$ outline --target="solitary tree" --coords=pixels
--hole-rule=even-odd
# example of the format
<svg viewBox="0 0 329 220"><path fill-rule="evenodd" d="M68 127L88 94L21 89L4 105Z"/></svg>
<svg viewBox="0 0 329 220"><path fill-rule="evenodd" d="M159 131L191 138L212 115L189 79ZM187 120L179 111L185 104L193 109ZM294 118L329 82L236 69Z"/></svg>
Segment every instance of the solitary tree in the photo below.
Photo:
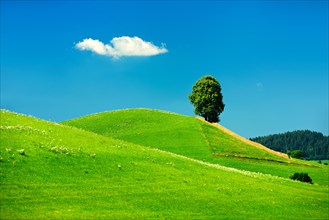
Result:
<svg viewBox="0 0 329 220"><path fill-rule="evenodd" d="M303 152L300 150L296 150L290 151L288 150L287 152L288 156L294 158L299 159L303 159Z"/></svg>
<svg viewBox="0 0 329 220"><path fill-rule="evenodd" d="M190 102L194 105L195 109L194 110L195 114L204 117L206 121L213 122L219 122L219 116L223 111L225 106L222 100L223 98L221 91L221 87L218 81L214 77L207 75L200 78L192 88L192 92L189 96Z"/></svg>

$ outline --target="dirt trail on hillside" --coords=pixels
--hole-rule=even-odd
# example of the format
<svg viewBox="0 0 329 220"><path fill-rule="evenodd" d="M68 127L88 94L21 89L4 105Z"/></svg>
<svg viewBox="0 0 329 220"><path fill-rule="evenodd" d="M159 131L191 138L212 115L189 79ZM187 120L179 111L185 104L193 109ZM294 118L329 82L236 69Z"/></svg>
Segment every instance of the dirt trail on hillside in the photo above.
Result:
<svg viewBox="0 0 329 220"><path fill-rule="evenodd" d="M275 151L264 146L260 144L249 140L235 133L228 129L217 123L211 123L206 121L202 118L198 117L196 117L197 119L205 122L213 126L230 135L248 144L258 148L264 150L268 152L279 156L285 158L289 159L288 155L280 152Z"/></svg>

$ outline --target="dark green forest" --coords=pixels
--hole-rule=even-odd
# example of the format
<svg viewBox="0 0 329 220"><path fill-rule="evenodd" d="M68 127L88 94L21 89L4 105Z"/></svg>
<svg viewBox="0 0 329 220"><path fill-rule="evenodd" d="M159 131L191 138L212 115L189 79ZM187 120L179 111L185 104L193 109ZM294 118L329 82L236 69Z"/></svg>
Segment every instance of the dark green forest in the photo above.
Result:
<svg viewBox="0 0 329 220"><path fill-rule="evenodd" d="M299 150L303 151L303 158L310 160L318 160L329 159L329 150L328 152L329 144L329 137L325 136L321 133L307 130L300 130L278 134L271 135L253 138L249 139L259 143L267 147L280 152L287 153L288 151Z"/></svg>

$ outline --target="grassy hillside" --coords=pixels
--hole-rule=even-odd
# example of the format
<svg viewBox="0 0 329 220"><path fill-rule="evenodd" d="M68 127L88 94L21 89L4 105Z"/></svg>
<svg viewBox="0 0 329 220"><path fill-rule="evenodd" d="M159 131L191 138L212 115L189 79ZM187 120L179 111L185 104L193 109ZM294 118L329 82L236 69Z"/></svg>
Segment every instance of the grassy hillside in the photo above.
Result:
<svg viewBox="0 0 329 220"><path fill-rule="evenodd" d="M287 178L292 174L296 172L305 172L309 173L315 183L329 185L328 177L329 173L328 167L293 159L289 159L256 147L241 140L236 137L205 122L198 120L193 117L185 116L161 111L145 109L129 109L117 111L106 112L90 115L64 122L62 123L74 126L100 134L138 144L160 149L200 160L245 170L270 174Z"/></svg>
<svg viewBox="0 0 329 220"><path fill-rule="evenodd" d="M272 154L264 150L261 150L237 140L233 137L224 133L204 122L197 120L193 117L185 116L161 111L144 109L128 109L130 110L113 111L90 115L80 118L64 122L62 123L77 127L107 136L113 137L131 142L162 149L168 151L197 157L202 159L210 154L218 154L230 156L240 156L252 158L256 158L278 160L286 160L283 158Z"/></svg>
<svg viewBox="0 0 329 220"><path fill-rule="evenodd" d="M169 153L114 139L74 128L1 110L0 182L1 190L1 202L0 219L103 219L160 218L181 219L256 218L260 216L270 219L287 218L297 219L310 218L327 219L329 208L328 188L320 185L312 185L255 173L249 173L210 164Z"/></svg>

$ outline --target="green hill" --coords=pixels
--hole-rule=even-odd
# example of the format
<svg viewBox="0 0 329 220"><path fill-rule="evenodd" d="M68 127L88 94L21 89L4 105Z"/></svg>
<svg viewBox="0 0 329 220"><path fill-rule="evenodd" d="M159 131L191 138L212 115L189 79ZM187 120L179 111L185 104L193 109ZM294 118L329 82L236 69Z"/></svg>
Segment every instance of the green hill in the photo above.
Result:
<svg viewBox="0 0 329 220"><path fill-rule="evenodd" d="M171 153L115 139L68 126L50 122L6 111L1 111L0 162L0 178L1 194L0 219L148 219L152 218L169 219L214 219L259 218L276 219L281 218L301 219L308 218L327 219L329 208L328 187L316 184L312 185L264 174L248 172L208 163ZM325 167L318 167L320 171Z"/></svg>
<svg viewBox="0 0 329 220"><path fill-rule="evenodd" d="M247 144L204 122L191 117L162 111L145 109L131 109L108 112L90 115L64 122L63 124L71 125L77 127L107 136L116 138L139 144L186 155L188 156L199 157L196 159L203 159L208 156L217 154L231 156L236 156L250 158L271 159L281 161L286 161L286 159L263 150Z"/></svg>
<svg viewBox="0 0 329 220"><path fill-rule="evenodd" d="M130 109L116 111L99 113L90 115L64 122L62 123L107 136L146 146L152 147L208 162L254 172L259 172L287 178L295 172L304 172L309 173L316 183L329 185L329 181L325 174L329 175L328 168L324 171L316 164L288 158L278 154L277 152L271 152L263 146L259 147L253 142L242 138L225 129L217 129L216 124L212 124L196 119L195 117L185 116L162 111L146 109Z"/></svg>

